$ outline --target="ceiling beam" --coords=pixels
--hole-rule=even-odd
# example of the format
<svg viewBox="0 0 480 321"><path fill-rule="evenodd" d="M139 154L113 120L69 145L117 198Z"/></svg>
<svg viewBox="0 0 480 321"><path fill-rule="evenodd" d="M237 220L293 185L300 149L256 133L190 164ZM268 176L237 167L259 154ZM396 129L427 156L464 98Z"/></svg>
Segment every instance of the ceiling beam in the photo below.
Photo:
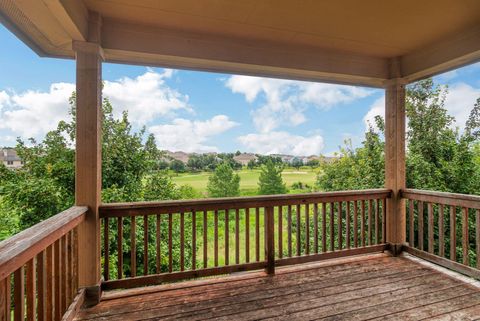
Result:
<svg viewBox="0 0 480 321"><path fill-rule="evenodd" d="M221 72L284 78L338 83L378 87L382 87L389 74L389 63L387 59L309 47L287 47L274 43L270 43L263 41L249 41L231 38L154 28L110 19L104 19L102 31L102 46L105 52L106 61L125 63L132 63Z"/></svg>
<svg viewBox="0 0 480 321"><path fill-rule="evenodd" d="M411 82L445 72L473 63L480 60L480 25L475 27L433 44L401 57L400 61L401 67L401 73L404 79Z"/></svg>
<svg viewBox="0 0 480 321"><path fill-rule="evenodd" d="M42 0L49 9L60 23L68 34L69 34L73 41L85 41L88 36L88 18L89 14L87 9L82 0Z"/></svg>

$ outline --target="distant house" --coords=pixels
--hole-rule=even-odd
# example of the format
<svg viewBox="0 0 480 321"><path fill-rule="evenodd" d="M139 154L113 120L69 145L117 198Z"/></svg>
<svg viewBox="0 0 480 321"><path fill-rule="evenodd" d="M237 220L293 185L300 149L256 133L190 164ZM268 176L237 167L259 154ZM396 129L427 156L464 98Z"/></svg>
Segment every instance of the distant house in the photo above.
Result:
<svg viewBox="0 0 480 321"><path fill-rule="evenodd" d="M23 166L23 162L18 155L15 149L13 148L0 148L0 162L4 164L7 168L13 168L11 169L19 168Z"/></svg>
<svg viewBox="0 0 480 321"><path fill-rule="evenodd" d="M255 154L251 153L243 153L239 155L235 155L233 158L235 161L241 164L243 165L241 166L247 166L248 163L252 160L256 160L257 158L257 156Z"/></svg>

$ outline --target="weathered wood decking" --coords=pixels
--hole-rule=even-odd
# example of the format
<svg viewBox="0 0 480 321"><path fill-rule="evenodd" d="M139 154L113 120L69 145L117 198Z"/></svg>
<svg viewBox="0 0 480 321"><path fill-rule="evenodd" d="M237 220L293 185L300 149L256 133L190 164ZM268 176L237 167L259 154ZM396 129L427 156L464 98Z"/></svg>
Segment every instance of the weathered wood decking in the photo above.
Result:
<svg viewBox="0 0 480 321"><path fill-rule="evenodd" d="M206 319L225 320L315 320L319 319L338 320L419 320L431 318L437 320L480 320L480 289L473 281L469 284L442 271L406 257L391 257L386 254L376 254L333 260L327 262L278 268L275 276L267 276L262 272L254 272L210 279L184 282L161 286L106 293L101 303L94 307L80 311L76 320L202 320Z"/></svg>

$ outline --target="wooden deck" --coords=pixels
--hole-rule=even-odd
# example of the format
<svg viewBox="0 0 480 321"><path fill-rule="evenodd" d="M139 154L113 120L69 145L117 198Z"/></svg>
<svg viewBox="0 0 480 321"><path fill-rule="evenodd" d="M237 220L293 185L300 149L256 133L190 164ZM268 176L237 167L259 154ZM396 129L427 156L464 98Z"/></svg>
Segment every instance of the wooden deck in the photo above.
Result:
<svg viewBox="0 0 480 321"><path fill-rule="evenodd" d="M335 320L421 320L425 319L440 320L480 320L480 289L476 282L455 275L408 257L391 257L386 254L376 254L326 261L319 263L278 268L275 276L267 276L262 272L252 272L217 278L184 282L153 287L105 293L100 304L92 308L81 310L75 320L202 320L206 319L225 320L316 320L320 319Z"/></svg>

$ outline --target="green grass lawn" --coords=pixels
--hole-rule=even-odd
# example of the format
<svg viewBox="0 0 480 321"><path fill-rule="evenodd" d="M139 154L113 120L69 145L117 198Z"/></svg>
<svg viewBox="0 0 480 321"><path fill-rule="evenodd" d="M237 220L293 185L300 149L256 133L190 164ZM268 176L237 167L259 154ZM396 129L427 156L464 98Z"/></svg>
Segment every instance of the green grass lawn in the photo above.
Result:
<svg viewBox="0 0 480 321"><path fill-rule="evenodd" d="M189 185L202 194L206 193L208 178L212 173L210 172L201 172L197 173L186 173L175 175L173 177L173 182L179 185ZM283 179L289 189L294 182L301 182L310 186L314 185L316 179L317 171L309 168L301 168L300 170L292 169L285 169L282 174ZM242 195L254 195L258 187L258 179L260 174L260 170L256 169L253 170L243 169L237 172L240 177L240 187Z"/></svg>

